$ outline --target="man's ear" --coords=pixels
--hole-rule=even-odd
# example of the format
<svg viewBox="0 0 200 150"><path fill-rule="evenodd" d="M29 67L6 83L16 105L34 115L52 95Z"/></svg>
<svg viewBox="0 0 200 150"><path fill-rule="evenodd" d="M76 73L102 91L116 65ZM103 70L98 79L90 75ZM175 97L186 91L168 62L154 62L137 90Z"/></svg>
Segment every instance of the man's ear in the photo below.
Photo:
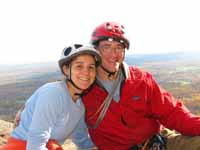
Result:
<svg viewBox="0 0 200 150"><path fill-rule="evenodd" d="M62 68L64 75L68 76L69 72L69 67L65 65L63 65Z"/></svg>

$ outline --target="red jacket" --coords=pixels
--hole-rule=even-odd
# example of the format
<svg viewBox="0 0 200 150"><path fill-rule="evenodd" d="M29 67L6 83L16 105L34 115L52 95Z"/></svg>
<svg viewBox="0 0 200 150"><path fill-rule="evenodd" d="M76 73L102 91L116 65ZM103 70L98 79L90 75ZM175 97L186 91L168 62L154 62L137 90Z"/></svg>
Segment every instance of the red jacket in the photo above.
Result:
<svg viewBox="0 0 200 150"><path fill-rule="evenodd" d="M125 64L123 68L124 74L124 80L121 85L120 100L117 104L113 99L110 105L103 120L96 129L89 128L89 132L94 143L101 150L127 150L134 145L142 143L156 133L160 131L161 124L170 129L174 129L179 132L185 135L200 135L200 117L195 116L189 112L189 110L180 102L176 100L167 92L164 89L160 88L153 78L151 74L142 71L136 68L128 67ZM105 99L108 93L106 91L102 86L97 83L91 90L88 94L83 97L83 101L86 108L86 121L89 127L94 125L98 117L99 113L96 113L98 109Z"/></svg>

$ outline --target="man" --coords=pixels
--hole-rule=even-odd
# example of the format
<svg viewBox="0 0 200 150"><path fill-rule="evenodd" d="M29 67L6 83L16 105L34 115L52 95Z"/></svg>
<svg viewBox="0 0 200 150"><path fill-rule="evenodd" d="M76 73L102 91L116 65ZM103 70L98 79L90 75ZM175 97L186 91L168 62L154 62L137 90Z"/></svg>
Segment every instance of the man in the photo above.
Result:
<svg viewBox="0 0 200 150"><path fill-rule="evenodd" d="M127 150L144 149L148 147L153 148L157 140L159 145L156 149L164 149L165 147L164 140L157 134L160 132L162 125L168 128L176 131L182 134L168 136L167 143L167 149L174 150L195 150L200 149L200 123L200 117L192 114L182 103L178 101L169 93L158 85L150 73L142 71L139 69L134 67L128 66L124 63L125 51L129 49L129 41L126 35L124 26L114 22L105 22L94 29L91 39L91 42L100 53L102 59L102 63L98 70L97 82L89 92L83 97L83 101L86 108L86 122L89 128L89 132L94 143L98 148L100 150Z"/></svg>

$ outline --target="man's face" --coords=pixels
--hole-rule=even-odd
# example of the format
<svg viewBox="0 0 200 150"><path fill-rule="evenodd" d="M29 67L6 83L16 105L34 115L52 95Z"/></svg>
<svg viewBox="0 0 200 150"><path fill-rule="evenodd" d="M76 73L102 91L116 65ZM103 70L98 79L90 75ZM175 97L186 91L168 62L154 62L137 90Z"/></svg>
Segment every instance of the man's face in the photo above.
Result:
<svg viewBox="0 0 200 150"><path fill-rule="evenodd" d="M121 63L122 63L124 58L125 50L124 46L120 43L116 41L110 41L104 40L106 41L100 41L98 46L97 49L99 50L102 60L102 66L111 72L115 72L119 70L119 67Z"/></svg>

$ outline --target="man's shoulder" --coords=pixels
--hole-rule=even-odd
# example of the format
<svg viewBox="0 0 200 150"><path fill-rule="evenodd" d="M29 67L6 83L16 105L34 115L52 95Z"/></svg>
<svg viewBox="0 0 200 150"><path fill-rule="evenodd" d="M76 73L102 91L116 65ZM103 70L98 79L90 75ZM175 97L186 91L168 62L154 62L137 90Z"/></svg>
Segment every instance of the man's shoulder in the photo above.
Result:
<svg viewBox="0 0 200 150"><path fill-rule="evenodd" d="M139 79L145 78L153 75L150 75L152 74L147 71L134 66L129 66L129 71L131 76L134 76L134 78Z"/></svg>

